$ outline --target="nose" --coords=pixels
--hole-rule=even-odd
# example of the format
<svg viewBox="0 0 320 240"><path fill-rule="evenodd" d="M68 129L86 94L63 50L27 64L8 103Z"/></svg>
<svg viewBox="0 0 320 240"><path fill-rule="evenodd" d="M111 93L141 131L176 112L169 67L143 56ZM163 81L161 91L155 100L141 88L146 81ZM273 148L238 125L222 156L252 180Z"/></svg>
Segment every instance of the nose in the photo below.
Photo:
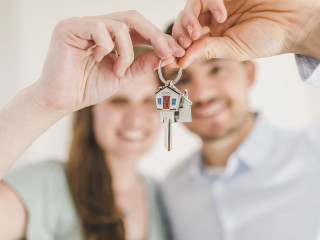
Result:
<svg viewBox="0 0 320 240"><path fill-rule="evenodd" d="M209 78L204 76L200 76L198 77L194 77L192 84L188 90L190 98L190 100L194 102L194 103L201 102L207 102L207 101L216 97L218 92L217 88L213 83L213 79L209 79Z"/></svg>

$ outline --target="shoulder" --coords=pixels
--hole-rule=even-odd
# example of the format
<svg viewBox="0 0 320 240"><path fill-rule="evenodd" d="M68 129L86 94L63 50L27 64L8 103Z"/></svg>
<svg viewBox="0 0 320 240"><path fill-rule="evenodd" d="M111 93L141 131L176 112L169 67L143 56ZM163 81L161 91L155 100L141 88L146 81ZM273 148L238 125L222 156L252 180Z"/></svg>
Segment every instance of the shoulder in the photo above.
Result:
<svg viewBox="0 0 320 240"><path fill-rule="evenodd" d="M45 161L43 162L30 164L22 166L17 167L13 169L4 177L4 181L12 185L21 185L25 188L38 188L44 185L52 184L56 186L65 182L65 178L64 163L57 161Z"/></svg>
<svg viewBox="0 0 320 240"><path fill-rule="evenodd" d="M287 146L287 150L291 152L303 152L307 157L307 155L316 157L318 159L320 156L320 150L319 146L320 138L320 121L317 121L303 129L293 130L278 130L277 134L275 138L275 142L280 143L279 149L282 146Z"/></svg>
<svg viewBox="0 0 320 240"><path fill-rule="evenodd" d="M3 181L15 191L22 201L28 213L27 236L28 239L38 239L40 235L42 239L52 239L53 236L61 236L65 234L68 235L74 232L73 234L79 234L77 216L73 204L65 174L65 167L64 163L57 161L45 161L39 163L31 164L15 168L6 175Z"/></svg>
<svg viewBox="0 0 320 240"><path fill-rule="evenodd" d="M64 171L64 163L59 161L51 160L47 160L41 162L28 164L20 166L18 166L9 171L8 175L13 174L11 173L16 173L18 172L22 174L24 172L29 173L29 172L41 174L51 174L59 172Z"/></svg>
<svg viewBox="0 0 320 240"><path fill-rule="evenodd" d="M64 163L56 161L45 161L39 163L29 164L24 166L20 166L13 169L6 174L3 181L13 189L20 197L23 201L27 208L38 202L46 201L49 199L54 199L58 195L65 194L68 190L68 185L66 180L64 167Z"/></svg>

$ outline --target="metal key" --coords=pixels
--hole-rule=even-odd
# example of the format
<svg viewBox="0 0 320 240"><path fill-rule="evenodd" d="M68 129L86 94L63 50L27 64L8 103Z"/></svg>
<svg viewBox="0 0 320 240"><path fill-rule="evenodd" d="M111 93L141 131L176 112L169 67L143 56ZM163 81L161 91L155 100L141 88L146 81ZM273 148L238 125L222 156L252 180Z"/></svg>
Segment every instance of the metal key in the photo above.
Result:
<svg viewBox="0 0 320 240"><path fill-rule="evenodd" d="M162 74L161 68L162 58L159 63L158 71L159 79L166 85L159 88L159 90L155 93L156 99L157 110L160 111L160 118L161 122L165 124L164 127L164 137L165 135L164 145L169 152L172 148L172 123L177 122L191 122L191 108L192 102L188 98L187 90L185 90L185 94L182 94L174 85L180 80L183 70L179 68L178 77L174 80L165 80Z"/></svg>

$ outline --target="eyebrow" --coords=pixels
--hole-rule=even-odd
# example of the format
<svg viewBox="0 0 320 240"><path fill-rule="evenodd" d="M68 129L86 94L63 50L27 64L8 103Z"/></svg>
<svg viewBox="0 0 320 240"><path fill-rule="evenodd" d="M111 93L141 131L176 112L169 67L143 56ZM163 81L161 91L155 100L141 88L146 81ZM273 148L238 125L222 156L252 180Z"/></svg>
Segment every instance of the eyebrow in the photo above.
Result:
<svg viewBox="0 0 320 240"><path fill-rule="evenodd" d="M211 63L217 61L217 59L213 58L209 58L211 59L206 59L205 64Z"/></svg>
<svg viewBox="0 0 320 240"><path fill-rule="evenodd" d="M178 74L179 69L177 68L176 68L170 72L169 77L170 79Z"/></svg>

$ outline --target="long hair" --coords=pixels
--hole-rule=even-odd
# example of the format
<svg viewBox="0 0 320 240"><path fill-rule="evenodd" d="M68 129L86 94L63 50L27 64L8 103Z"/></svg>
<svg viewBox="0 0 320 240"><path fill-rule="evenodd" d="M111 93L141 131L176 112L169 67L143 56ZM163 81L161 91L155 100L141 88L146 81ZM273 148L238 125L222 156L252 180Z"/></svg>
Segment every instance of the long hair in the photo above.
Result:
<svg viewBox="0 0 320 240"><path fill-rule="evenodd" d="M66 173L69 186L74 205L82 224L83 235L86 240L125 240L125 232L123 220L123 214L117 206L115 200L114 192L112 188L112 182L111 173L106 162L105 154L96 141L94 136L92 107L88 107L79 111L74 114L73 131L73 135L70 148L69 158L66 164ZM153 49L146 46L134 47L135 58L136 57Z"/></svg>
<svg viewBox="0 0 320 240"><path fill-rule="evenodd" d="M84 238L88 240L124 240L125 234L123 220L123 216L116 205L113 191L111 174L106 162L104 153L97 143L94 136L92 107L88 107L75 113L73 127L73 136L71 144L69 158L66 167L66 172L70 190L76 210L81 220Z"/></svg>

